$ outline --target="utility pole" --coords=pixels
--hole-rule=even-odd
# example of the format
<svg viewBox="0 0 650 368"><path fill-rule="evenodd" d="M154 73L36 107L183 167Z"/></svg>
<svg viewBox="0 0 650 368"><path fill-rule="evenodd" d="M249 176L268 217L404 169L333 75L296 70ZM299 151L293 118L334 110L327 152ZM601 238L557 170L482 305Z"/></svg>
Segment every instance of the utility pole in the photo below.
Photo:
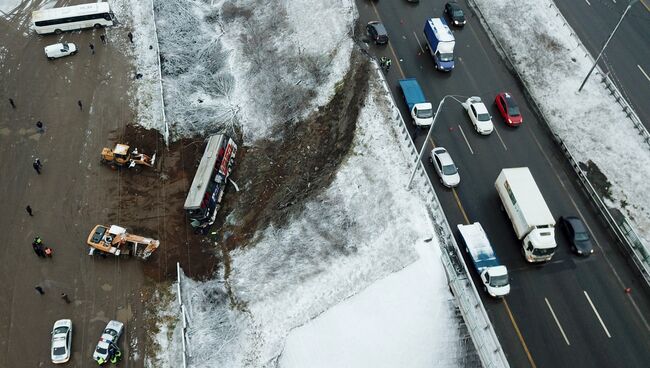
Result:
<svg viewBox="0 0 650 368"><path fill-rule="evenodd" d="M425 150L424 148L429 140L431 134L433 130L434 125L437 119L442 106L444 102L447 98L451 98L461 103L456 97L462 97L464 96L447 95L442 98L439 104L435 113L432 123L429 128L428 133L426 137L421 150L419 154L412 173L408 183L407 188L409 190Z"/></svg>
<svg viewBox="0 0 650 368"><path fill-rule="evenodd" d="M597 64L605 49L619 27L623 20L626 15L634 3L639 0L631 0L628 4L624 12L605 43L597 57L592 67L583 81L579 88L578 92L582 92L581 91L588 79L591 74L597 65Z"/></svg>

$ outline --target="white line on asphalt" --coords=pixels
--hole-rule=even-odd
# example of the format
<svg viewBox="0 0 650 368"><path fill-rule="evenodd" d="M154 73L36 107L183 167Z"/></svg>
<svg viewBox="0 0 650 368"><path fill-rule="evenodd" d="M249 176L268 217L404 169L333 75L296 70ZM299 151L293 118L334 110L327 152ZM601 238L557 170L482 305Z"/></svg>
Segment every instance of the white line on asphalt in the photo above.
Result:
<svg viewBox="0 0 650 368"><path fill-rule="evenodd" d="M570 343L558 319L547 298L544 298L547 305L559 329L564 338L567 345L570 346Z"/></svg>
<svg viewBox="0 0 650 368"><path fill-rule="evenodd" d="M637 66L639 69L644 75L648 80L649 82L650 80L650 76L648 76L648 75L640 65L637 65Z"/></svg>
<svg viewBox="0 0 650 368"><path fill-rule="evenodd" d="M460 130L463 137L472 155L474 155L474 151L473 151L471 146L470 145L468 140L461 126L459 124L458 126L459 130Z"/></svg>
<svg viewBox="0 0 650 368"><path fill-rule="evenodd" d="M503 146L506 151L507 149L507 147L502 138L498 132L498 131L495 126L494 129L493 127L494 131L497 135Z"/></svg>
<svg viewBox="0 0 650 368"><path fill-rule="evenodd" d="M587 292L583 290L584 293L587 299L596 315L604 330L609 339L610 338L612 338L602 319L594 305Z"/></svg>
<svg viewBox="0 0 650 368"><path fill-rule="evenodd" d="M587 0L585 0L588 5L591 6L591 3Z"/></svg>
<svg viewBox="0 0 650 368"><path fill-rule="evenodd" d="M413 31L413 33L415 37L419 47L423 54L424 52L425 54L425 51L422 46L417 35L415 31Z"/></svg>

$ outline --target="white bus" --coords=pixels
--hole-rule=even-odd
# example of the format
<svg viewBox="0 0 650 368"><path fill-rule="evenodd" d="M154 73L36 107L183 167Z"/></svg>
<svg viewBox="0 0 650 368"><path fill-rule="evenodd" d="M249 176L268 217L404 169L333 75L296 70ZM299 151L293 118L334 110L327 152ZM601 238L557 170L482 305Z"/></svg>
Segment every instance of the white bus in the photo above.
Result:
<svg viewBox="0 0 650 368"><path fill-rule="evenodd" d="M107 2L99 2L79 5L62 7L39 10L32 12L33 29L39 34L45 34L52 33L59 34L64 31L68 31L94 27L99 28L107 26L112 26L114 23L114 15Z"/></svg>

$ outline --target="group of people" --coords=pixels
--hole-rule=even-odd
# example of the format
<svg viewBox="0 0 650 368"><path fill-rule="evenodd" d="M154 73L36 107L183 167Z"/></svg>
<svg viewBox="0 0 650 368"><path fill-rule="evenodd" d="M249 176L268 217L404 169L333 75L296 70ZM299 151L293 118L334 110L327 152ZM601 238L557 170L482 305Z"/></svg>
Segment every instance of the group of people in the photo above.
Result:
<svg viewBox="0 0 650 368"><path fill-rule="evenodd" d="M114 364L118 363L121 359L122 354L118 347L114 344L112 342L109 346L108 353L106 359L100 357L97 361L99 365L103 365L109 361Z"/></svg>
<svg viewBox="0 0 650 368"><path fill-rule="evenodd" d="M45 258L47 257L51 257L53 252L51 248L47 247L44 246L42 240L39 236L36 236L32 244L34 251L35 252L37 256Z"/></svg>

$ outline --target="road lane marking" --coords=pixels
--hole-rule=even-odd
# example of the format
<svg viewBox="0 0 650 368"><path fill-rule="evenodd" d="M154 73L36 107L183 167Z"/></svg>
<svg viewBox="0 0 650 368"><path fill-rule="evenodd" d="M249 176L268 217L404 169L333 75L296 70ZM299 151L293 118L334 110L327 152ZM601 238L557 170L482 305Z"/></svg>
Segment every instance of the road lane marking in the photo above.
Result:
<svg viewBox="0 0 650 368"><path fill-rule="evenodd" d="M609 339L611 336L601 317L593 303L587 292L583 290L584 293L588 301L597 317Z"/></svg>
<svg viewBox="0 0 650 368"><path fill-rule="evenodd" d="M396 55L396 53L390 42L389 41L388 46L388 47L393 57L393 61L394 59L397 66L402 79L404 79L405 75L399 62L399 60ZM375 5L374 3L375 2L371 3L373 10L376 15L378 20L382 20Z"/></svg>
<svg viewBox="0 0 650 368"><path fill-rule="evenodd" d="M645 0L641 0L641 2L648 12L650 12L650 6L645 3Z"/></svg>
<svg viewBox="0 0 650 368"><path fill-rule="evenodd" d="M452 192L463 217L465 221L465 224L470 224L469 218L468 217L462 205L456 190L452 186Z"/></svg>
<svg viewBox="0 0 650 368"><path fill-rule="evenodd" d="M461 126L462 125L458 125L459 130L460 130L463 137L472 155L474 155L474 152L463 130Z"/></svg>
<svg viewBox="0 0 650 368"><path fill-rule="evenodd" d="M545 297L544 299L556 323L567 345L570 346L570 343L558 319L547 298Z"/></svg>
<svg viewBox="0 0 650 368"><path fill-rule="evenodd" d="M650 81L650 76L648 76L648 75L643 69L640 65L637 65L638 69L641 71L648 81Z"/></svg>
<svg viewBox="0 0 650 368"><path fill-rule="evenodd" d="M508 151L507 150L507 147L502 138L498 132L498 131L495 126L493 129L495 133L496 133L504 148L504 150Z"/></svg>
<svg viewBox="0 0 650 368"><path fill-rule="evenodd" d="M518 337L523 348L525 352L531 367L536 368L536 364L534 362L532 358L532 356L526 344L517 324L514 319L514 317L510 309L506 299L504 297L503 302L503 304L505 307L512 324Z"/></svg>
<svg viewBox="0 0 650 368"><path fill-rule="evenodd" d="M585 0L588 5L591 6L591 3L587 0Z"/></svg>
<svg viewBox="0 0 650 368"><path fill-rule="evenodd" d="M526 128L542 153L554 174L567 195L575 210L577 211L581 218L586 219L573 199L557 171L549 159L533 131L526 124ZM593 236L597 247L600 249L600 254L607 264L612 273L613 273L621 288L627 287L626 285L612 264L609 258L600 244L597 240L594 232L590 228L585 219L585 221L588 229ZM650 331L650 325L638 306L633 297L632 294L626 294L633 307L642 321L647 330Z"/></svg>
<svg viewBox="0 0 650 368"><path fill-rule="evenodd" d="M418 37L415 31L413 31L413 34L415 37L419 47L423 54L424 52L425 54L425 51L421 44L421 42L420 42Z"/></svg>

